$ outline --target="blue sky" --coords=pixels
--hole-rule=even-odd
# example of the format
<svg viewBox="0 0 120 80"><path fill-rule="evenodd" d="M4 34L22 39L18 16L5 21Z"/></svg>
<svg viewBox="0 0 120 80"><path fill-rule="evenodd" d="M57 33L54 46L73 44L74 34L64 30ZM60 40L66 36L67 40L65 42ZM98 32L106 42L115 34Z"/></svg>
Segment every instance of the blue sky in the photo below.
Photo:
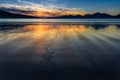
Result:
<svg viewBox="0 0 120 80"><path fill-rule="evenodd" d="M40 5L44 5L44 7L47 6L48 8L52 6L54 6L55 9L55 7L58 8L67 8L76 10L81 11L85 11L87 13L93 13L98 12L107 13L115 15L120 13L120 0L0 0L0 4L4 5L5 4L10 4L14 5L16 4L21 5L25 4L23 5L27 4L22 2L27 2L39 5L40 3Z"/></svg>

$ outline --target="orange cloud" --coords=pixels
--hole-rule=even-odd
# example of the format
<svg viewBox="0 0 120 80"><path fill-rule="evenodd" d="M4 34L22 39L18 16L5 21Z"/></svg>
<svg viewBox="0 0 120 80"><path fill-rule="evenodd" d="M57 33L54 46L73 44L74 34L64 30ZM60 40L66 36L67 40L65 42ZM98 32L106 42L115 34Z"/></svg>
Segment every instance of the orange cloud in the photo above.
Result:
<svg viewBox="0 0 120 80"><path fill-rule="evenodd" d="M83 10L79 10L70 8L62 7L58 6L60 5L54 5L50 4L46 5L41 4L37 4L25 1L23 1L22 4L17 5L15 4L4 4L0 5L0 8L3 8L10 12L13 12L14 13L27 15L41 17L51 17L56 16L71 15L84 15L87 13Z"/></svg>
<svg viewBox="0 0 120 80"><path fill-rule="evenodd" d="M55 16L53 17L57 16L70 15L82 15L82 16L86 14L86 12L84 11L76 11L72 10L61 12L63 11L54 10L50 10L52 11L46 11L48 12L42 11L35 11L31 13L25 13L25 15L35 16L42 17L52 17Z"/></svg>

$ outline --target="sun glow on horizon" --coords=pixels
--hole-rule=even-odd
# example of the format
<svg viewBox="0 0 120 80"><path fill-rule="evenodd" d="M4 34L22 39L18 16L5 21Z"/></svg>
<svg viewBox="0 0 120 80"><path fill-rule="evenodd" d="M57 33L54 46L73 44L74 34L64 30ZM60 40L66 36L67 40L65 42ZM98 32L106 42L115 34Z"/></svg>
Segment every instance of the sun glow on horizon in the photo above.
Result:
<svg viewBox="0 0 120 80"><path fill-rule="evenodd" d="M0 9L6 10L6 11L14 13L27 15L41 17L53 17L57 16L72 15L82 15L82 16L86 14L86 11L82 10L78 10L73 8L67 8L63 6L61 8L61 5L49 4L43 5L45 4L37 4L25 1L19 0L18 2L22 3L20 4L4 4L0 5Z"/></svg>
<svg viewBox="0 0 120 80"><path fill-rule="evenodd" d="M79 15L83 16L87 14L93 14L97 12L104 13L105 13L115 16L113 15L117 15L119 14L119 10L116 10L112 9L112 10L108 8L107 10L102 9L100 10L95 10L92 8L90 8L90 10L81 6L82 7L77 8L79 7L71 7L66 3L62 4L64 3L55 3L56 0L55 1L49 0L43 1L40 3L29 2L24 0L17 0L17 3L5 3L0 5L0 10L1 10L13 13L21 14L30 16L43 17L51 17L62 16L75 15Z"/></svg>

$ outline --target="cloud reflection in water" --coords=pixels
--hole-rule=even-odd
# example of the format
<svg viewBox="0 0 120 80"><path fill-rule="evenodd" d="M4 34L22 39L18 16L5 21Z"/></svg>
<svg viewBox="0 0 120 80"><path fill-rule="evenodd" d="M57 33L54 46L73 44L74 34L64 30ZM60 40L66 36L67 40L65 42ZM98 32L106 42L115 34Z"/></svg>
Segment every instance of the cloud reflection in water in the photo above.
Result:
<svg viewBox="0 0 120 80"><path fill-rule="evenodd" d="M0 26L0 53L1 57L0 58L2 66L1 67L3 73L2 79L5 80L31 80L48 79L46 80L55 79L70 79L72 80L76 78L76 80L78 79L87 80L118 80L120 75L120 66L119 61L120 61L119 57L120 47L120 30L118 26L116 25L100 25L96 24L92 25L84 24L56 24L52 23L54 24L40 24L22 25L18 27L17 25L14 25L14 27L6 26L4 27Z"/></svg>

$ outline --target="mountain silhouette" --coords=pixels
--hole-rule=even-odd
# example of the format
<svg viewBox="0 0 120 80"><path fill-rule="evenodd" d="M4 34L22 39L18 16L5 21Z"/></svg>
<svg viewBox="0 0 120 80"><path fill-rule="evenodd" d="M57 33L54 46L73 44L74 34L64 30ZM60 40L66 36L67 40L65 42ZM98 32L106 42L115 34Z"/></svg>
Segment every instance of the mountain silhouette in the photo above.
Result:
<svg viewBox="0 0 120 80"><path fill-rule="evenodd" d="M35 18L37 17L30 16L19 14L12 13L4 11L0 11L0 18Z"/></svg>
<svg viewBox="0 0 120 80"><path fill-rule="evenodd" d="M119 18L120 18L120 14L119 14L114 17Z"/></svg>
<svg viewBox="0 0 120 80"><path fill-rule="evenodd" d="M93 14L87 14L83 16L79 15L74 15L76 16L72 15L69 15L57 17L55 18L120 18L120 14L116 16L114 16L104 13L95 13Z"/></svg>
<svg viewBox="0 0 120 80"><path fill-rule="evenodd" d="M100 12L92 14L87 14L83 16L79 15L66 15L54 17L45 17L48 18L120 18L120 14L119 14L115 16L110 15L105 13L98 13ZM30 16L20 14L12 13L4 11L0 11L0 18L40 18L42 17Z"/></svg>
<svg viewBox="0 0 120 80"><path fill-rule="evenodd" d="M89 15L91 14L84 15L84 18L114 18L114 16L108 14L102 13L96 13L94 14L93 14Z"/></svg>

